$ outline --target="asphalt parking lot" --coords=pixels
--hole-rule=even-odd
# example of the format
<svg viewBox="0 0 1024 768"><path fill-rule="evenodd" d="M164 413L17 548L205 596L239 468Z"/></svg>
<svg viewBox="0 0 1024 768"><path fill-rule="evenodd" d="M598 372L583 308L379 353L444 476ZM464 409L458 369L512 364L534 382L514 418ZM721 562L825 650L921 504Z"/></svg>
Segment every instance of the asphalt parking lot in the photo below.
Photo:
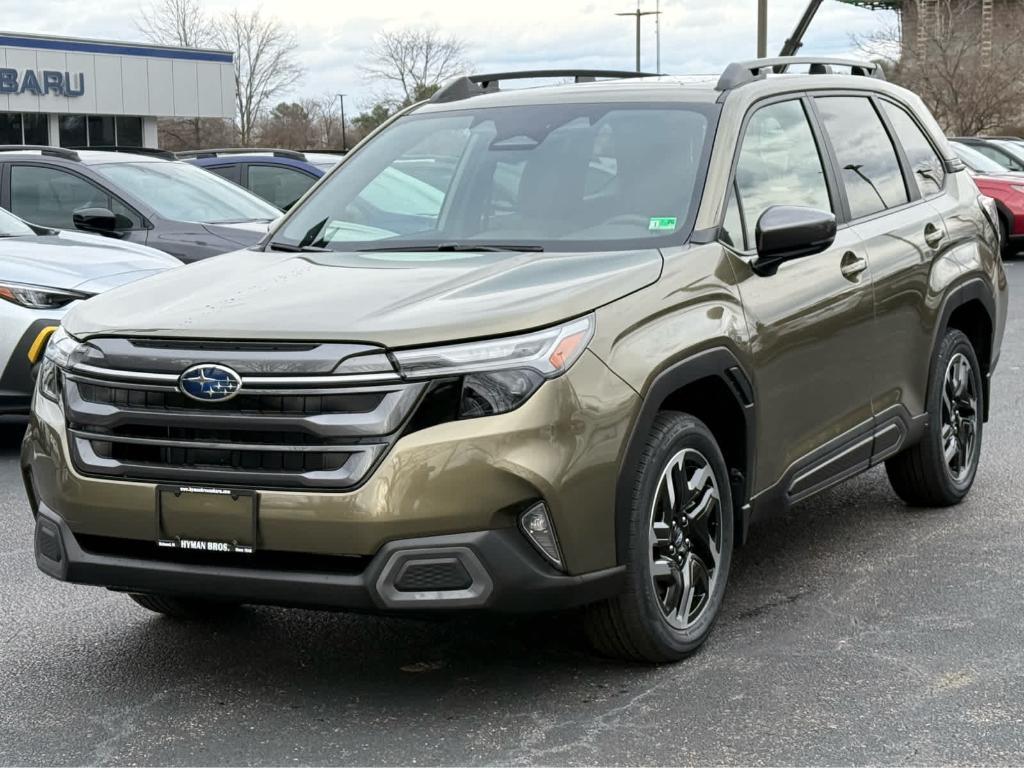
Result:
<svg viewBox="0 0 1024 768"><path fill-rule="evenodd" d="M969 500L957 509L909 511L897 500L879 469L754 526L751 545L738 553L720 623L703 651L679 665L659 668L623 665L588 654L573 616L499 619L482 617L430 622L259 608L210 624L183 624L149 614L119 594L53 582L37 571L32 558L31 522L17 470L18 431L5 427L0 443L0 764L598 764L705 763L740 764L1019 764L1024 762L1024 513L1024 439L1024 260L1010 264L1011 306L978 480Z"/></svg>

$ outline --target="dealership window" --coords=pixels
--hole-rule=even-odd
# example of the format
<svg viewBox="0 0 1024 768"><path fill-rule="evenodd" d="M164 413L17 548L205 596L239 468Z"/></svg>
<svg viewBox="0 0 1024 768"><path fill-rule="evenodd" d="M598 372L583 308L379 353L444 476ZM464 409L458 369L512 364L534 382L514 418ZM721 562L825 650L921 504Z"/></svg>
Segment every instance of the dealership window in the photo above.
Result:
<svg viewBox="0 0 1024 768"><path fill-rule="evenodd" d="M102 116L64 115L60 118L60 145L66 147L111 146L142 147L142 118L122 116Z"/></svg>
<svg viewBox="0 0 1024 768"><path fill-rule="evenodd" d="M48 115L40 113L30 113L22 115L23 121L24 143L35 145L49 145Z"/></svg>
<svg viewBox="0 0 1024 768"><path fill-rule="evenodd" d="M8 144L13 145L24 144L49 145L48 134L47 115L34 113L0 113L0 144Z"/></svg>
<svg viewBox="0 0 1024 768"><path fill-rule="evenodd" d="M88 146L113 146L117 144L115 131L114 116L89 116L87 121L88 125Z"/></svg>
<svg viewBox="0 0 1024 768"><path fill-rule="evenodd" d="M116 119L117 143L119 146L132 147L143 147L143 141L142 118L138 117L132 117L118 116Z"/></svg>
<svg viewBox="0 0 1024 768"><path fill-rule="evenodd" d="M76 147L87 146L88 142L87 135L87 124L85 116L81 115L61 115L59 122L59 137L61 146L70 147Z"/></svg>

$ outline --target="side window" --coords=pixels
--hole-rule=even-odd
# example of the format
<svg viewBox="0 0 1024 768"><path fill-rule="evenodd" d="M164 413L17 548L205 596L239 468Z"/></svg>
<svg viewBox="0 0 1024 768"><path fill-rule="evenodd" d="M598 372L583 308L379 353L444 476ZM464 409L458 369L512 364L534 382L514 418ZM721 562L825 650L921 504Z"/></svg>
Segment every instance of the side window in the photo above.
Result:
<svg viewBox="0 0 1024 768"><path fill-rule="evenodd" d="M290 208L315 182L314 178L302 172L279 166L250 164L248 186L253 193L283 210Z"/></svg>
<svg viewBox="0 0 1024 768"><path fill-rule="evenodd" d="M201 166L206 170L216 174L236 184L240 184L240 166L236 163L212 166Z"/></svg>
<svg viewBox="0 0 1024 768"><path fill-rule="evenodd" d="M851 217L855 219L907 203L909 198L895 150L882 122L870 100L864 97L817 97L816 102L825 129L831 140L837 159L850 207Z"/></svg>
<svg viewBox="0 0 1024 768"><path fill-rule="evenodd" d="M945 180L945 169L942 161L918 125L904 109L889 102L883 102L883 108L893 127L896 136L903 148L922 195L928 197L941 191Z"/></svg>
<svg viewBox="0 0 1024 768"><path fill-rule="evenodd" d="M93 207L110 208L111 198L103 189L78 176L55 168L27 165L14 165L11 169L11 211L31 223L62 229L74 229L73 214L76 210Z"/></svg>
<svg viewBox="0 0 1024 768"><path fill-rule="evenodd" d="M741 148L736 170L734 190L727 210L723 236L736 248L753 247L757 221L766 208L777 205L791 205L811 207L823 210L832 210L822 163L804 108L798 100L774 103L758 110L749 120Z"/></svg>
<svg viewBox="0 0 1024 768"><path fill-rule="evenodd" d="M1024 164L1020 163L1010 156L1002 151L988 144L983 143L979 144L972 144L971 147L1008 170L1016 172L1020 171L1024 171Z"/></svg>

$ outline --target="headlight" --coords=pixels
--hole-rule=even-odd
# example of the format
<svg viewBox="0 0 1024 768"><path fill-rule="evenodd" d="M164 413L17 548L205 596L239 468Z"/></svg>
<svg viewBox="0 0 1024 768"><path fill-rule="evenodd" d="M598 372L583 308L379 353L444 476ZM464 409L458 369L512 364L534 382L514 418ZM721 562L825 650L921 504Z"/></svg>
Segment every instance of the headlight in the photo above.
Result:
<svg viewBox="0 0 1024 768"><path fill-rule="evenodd" d="M547 379L555 378L568 370L584 351L593 334L595 321L591 315L566 324L527 334L462 344L399 351L393 354L400 372L407 379L442 379L432 392L429 421L445 421L445 412L461 419L501 414L516 409L532 396Z"/></svg>
<svg viewBox="0 0 1024 768"><path fill-rule="evenodd" d="M563 325L523 335L453 345L397 351L393 355L403 376L410 379L438 378L446 376L514 369L529 369L546 378L553 378L565 372L580 357L593 335L594 321L591 315Z"/></svg>
<svg viewBox="0 0 1024 768"><path fill-rule="evenodd" d="M35 285L6 282L0 282L0 298L21 306L34 309L54 309L62 307L73 301L88 298L89 294Z"/></svg>
<svg viewBox="0 0 1024 768"><path fill-rule="evenodd" d="M42 395L56 402L60 401L63 383L63 370L72 366L75 362L83 345L65 332L63 328L58 328L53 334L46 348L38 374L39 390Z"/></svg>

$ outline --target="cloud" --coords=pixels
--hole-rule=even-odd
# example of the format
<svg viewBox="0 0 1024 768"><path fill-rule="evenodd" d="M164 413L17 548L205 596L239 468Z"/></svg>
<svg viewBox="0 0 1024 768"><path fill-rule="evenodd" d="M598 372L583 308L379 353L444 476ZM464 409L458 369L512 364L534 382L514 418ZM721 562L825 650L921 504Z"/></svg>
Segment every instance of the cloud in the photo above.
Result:
<svg viewBox="0 0 1024 768"><path fill-rule="evenodd" d="M614 14L636 8L631 0L517 0L511 3L492 0L380 0L375 4L314 0L265 0L261 3L208 0L203 4L212 15L236 6L244 11L259 7L293 27L300 41L300 59L307 72L293 97L343 92L354 106L365 105L375 88L361 79L357 66L378 30L431 24L466 41L471 60L480 71L571 66L619 69L634 68L634 20ZM661 0L661 70L676 73L708 73L720 71L730 60L755 56L756 18L754 0ZM17 3L13 0L0 0L0 8L8 31L134 41L143 38L133 21L139 14L139 0L106 0L101 4L86 4L76 0L48 0L44 3ZM890 26L895 18L891 13L870 11L832 0L826 0L808 31L801 54L840 54L852 51L851 35ZM769 52L778 52L804 8L807 0L772 0L769 18ZM655 66L654 17L646 17L642 29L643 67L652 71ZM654 10L655 0L643 0L644 10Z"/></svg>

